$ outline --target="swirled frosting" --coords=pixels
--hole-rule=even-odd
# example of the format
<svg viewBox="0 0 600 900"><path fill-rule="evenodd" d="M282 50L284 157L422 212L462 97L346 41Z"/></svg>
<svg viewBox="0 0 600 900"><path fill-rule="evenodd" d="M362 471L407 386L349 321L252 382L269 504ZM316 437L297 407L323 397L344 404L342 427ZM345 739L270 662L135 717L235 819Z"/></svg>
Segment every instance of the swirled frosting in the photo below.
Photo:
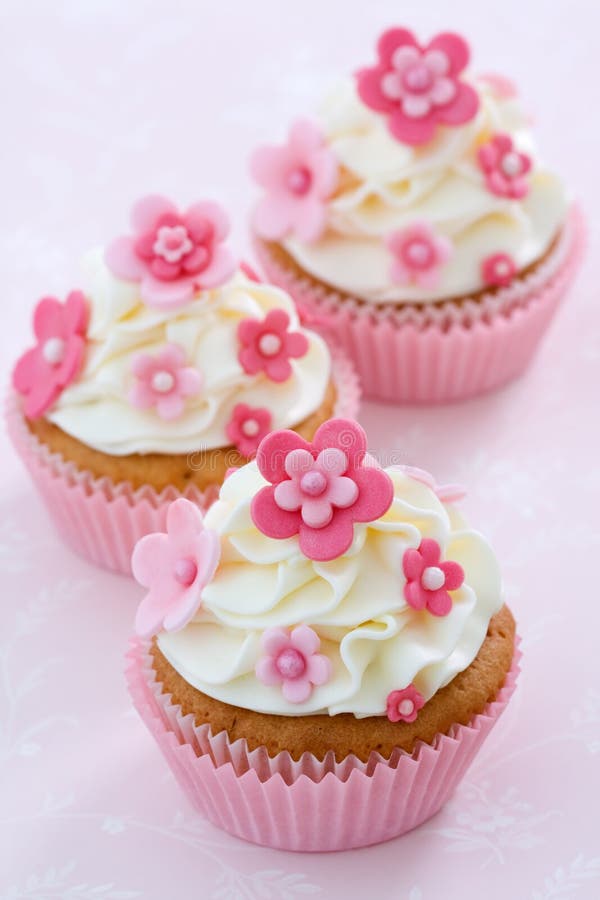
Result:
<svg viewBox="0 0 600 900"><path fill-rule="evenodd" d="M248 279L240 272L221 287L199 292L190 303L173 310L154 309L141 303L138 284L123 281L110 274L99 249L84 258L85 293L90 309L85 362L76 380L63 391L46 417L86 445L108 454L119 456L140 453L183 454L197 450L229 446L226 427L236 403L269 409L274 429L295 426L321 406L330 377L331 364L328 350L321 337L302 328L290 298L277 288ZM195 366L203 377L202 389L187 401L183 414L175 420L162 420L153 409L140 409L128 402L128 391L133 381L132 362L140 353L153 355L170 342L184 349L189 365ZM261 374L247 375L238 359L237 325L246 318L262 319L272 309L282 309L289 315L291 329L304 333L310 345L307 354L291 361L292 374L285 382L275 383Z"/></svg>
<svg viewBox="0 0 600 900"><path fill-rule="evenodd" d="M346 553L330 562L315 562L301 554L297 537L277 541L262 534L253 523L250 511L251 498L266 483L253 462L227 478L219 499L206 514L205 525L221 536L221 561L213 580L203 589L201 606L193 621L179 632L159 633L158 644L165 657L191 685L216 699L260 712L287 715L348 712L360 717L385 714L388 693L413 683L426 701L474 660L484 640L490 619L502 606L501 576L493 553L483 537L469 528L455 507L441 502L432 488L399 469L387 469L394 485L394 500L385 515L373 522L355 525L355 539ZM265 630L274 626L286 628L308 624L321 638L321 650L332 663L332 676L326 683L315 688L307 702L287 703L279 687L265 685L255 677L255 666L261 654L260 639ZM457 561L464 569L465 581L453 595L452 610L443 618L410 607L404 597L403 554L409 548L417 548L425 536L438 542L445 557Z"/></svg>
<svg viewBox="0 0 600 900"><path fill-rule="evenodd" d="M342 172L339 189L327 203L327 231L317 240L308 244L291 235L281 243L304 270L323 282L352 295L373 302L427 302L476 293L485 287L482 275L482 261L496 254L508 254L520 272L544 256L564 222L568 202L562 182L537 161L527 119L515 97L507 97L487 81L470 79L481 99L477 116L459 127L440 129L432 141L416 148L392 138L385 118L362 104L352 80L340 85L322 107L320 118L325 140L339 162ZM451 241L452 252L435 287L394 283L390 274L391 260L385 237L417 221L429 222L438 234ZM498 132L511 136L517 150L526 152L532 160L528 193L521 200L498 196L488 189L477 161L477 149Z"/></svg>

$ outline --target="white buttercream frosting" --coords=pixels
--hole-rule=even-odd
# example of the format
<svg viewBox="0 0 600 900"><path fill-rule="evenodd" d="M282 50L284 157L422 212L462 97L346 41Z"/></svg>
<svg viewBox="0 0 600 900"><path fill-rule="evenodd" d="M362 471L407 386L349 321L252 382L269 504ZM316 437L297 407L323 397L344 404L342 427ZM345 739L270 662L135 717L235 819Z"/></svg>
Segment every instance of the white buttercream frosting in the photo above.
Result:
<svg viewBox="0 0 600 900"><path fill-rule="evenodd" d="M46 418L90 447L115 456L141 453L185 454L194 451L229 446L225 430L236 404L245 403L252 407L265 407L272 414L272 429L293 427L310 415L322 404L330 378L331 364L329 352L322 338L301 327L294 305L286 293L272 286L252 281L240 273L221 287L200 292L188 305L172 310L151 309L140 301L139 286L118 279L110 273L100 250L90 253L84 260L84 291L91 308L84 365L76 380L63 391ZM186 365L197 368L203 378L202 388L197 395L186 398L184 413L175 420L163 420L154 409L139 409L127 400L133 382L132 361L140 354L157 355L166 344L180 344L186 355ZM290 317L290 330L303 332L309 341L309 350L302 358L290 360L293 374L283 383L270 381L265 374L247 375L238 360L237 326L246 317L261 319L272 309L284 309Z"/></svg>
<svg viewBox="0 0 600 900"><path fill-rule="evenodd" d="M471 80L481 99L476 118L456 128L439 128L435 138L424 146L412 147L395 140L389 132L386 117L368 108L359 98L353 80L341 84L322 107L320 118L326 141L345 171L341 190L328 202L328 229L315 243L304 243L291 236L281 242L303 269L325 283L357 297L375 302L430 301L476 293L484 287L480 268L484 259L499 252L510 255L520 272L543 256L565 220L568 199L561 181L543 167L537 159L528 122L517 99L498 96L488 82ZM395 284L389 275L392 261L384 240L387 235L418 220L429 222L439 234L452 240L452 256L442 268L440 282L435 288ZM497 133L509 134L518 150L529 154L533 163L527 196L519 200L496 196L487 187L476 157L477 149Z"/></svg>
<svg viewBox="0 0 600 900"><path fill-rule="evenodd" d="M315 562L301 554L297 537L277 541L262 534L253 523L250 512L251 497L266 483L252 462L227 478L219 499L205 515L205 525L221 535L222 559L213 580L203 589L201 606L194 620L180 632L159 634L158 644L165 657L191 685L216 699L260 712L287 715L348 712L360 717L385 714L387 694L413 683L427 700L473 662L484 640L491 617L502 607L502 593L499 569L494 554L482 536L468 527L456 507L442 503L431 488L398 469L387 469L394 485L394 500L386 515L369 524L356 524L354 542L344 555L330 562ZM279 686L266 686L256 678L255 667L262 654L260 640L263 632L270 627L290 628L302 624L311 626L321 638L321 650L332 662L332 676L326 684L314 688L309 700L296 705L286 701ZM457 561L465 571L464 585L452 592L453 604L449 615L437 618L426 610L417 611L405 602L402 560L406 548L418 548L423 537L436 539L442 550L442 559Z"/></svg>

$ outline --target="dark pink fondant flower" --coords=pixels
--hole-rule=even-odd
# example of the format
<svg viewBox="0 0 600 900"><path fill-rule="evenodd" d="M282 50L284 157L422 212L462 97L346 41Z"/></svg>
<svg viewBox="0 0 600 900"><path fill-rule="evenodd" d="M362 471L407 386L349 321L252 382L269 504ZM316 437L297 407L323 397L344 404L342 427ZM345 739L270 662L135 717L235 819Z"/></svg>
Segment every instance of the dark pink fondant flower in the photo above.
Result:
<svg viewBox="0 0 600 900"><path fill-rule="evenodd" d="M234 407L231 418L226 427L226 436L244 457L250 459L254 457L262 439L269 433L272 419L271 414L265 407L251 407L246 404L240 403Z"/></svg>
<svg viewBox="0 0 600 900"><path fill-rule="evenodd" d="M85 347L85 337L88 319L87 305L83 294L79 291L71 291L64 304L52 297L43 298L37 305L33 317L33 329L37 344L22 355L14 368L12 378L14 389L24 397L24 413L30 419L38 418L51 407L64 388L72 382L79 372L83 362Z"/></svg>
<svg viewBox="0 0 600 900"><path fill-rule="evenodd" d="M391 276L394 282L403 285L413 283L423 288L435 289L439 283L442 267L452 255L452 245L449 239L442 235L437 234L428 222L418 221L390 234L386 240L386 245L393 255L394 259L391 269Z"/></svg>
<svg viewBox="0 0 600 900"><path fill-rule="evenodd" d="M174 420L180 417L184 410L186 398L198 394L202 385L202 376L198 370L186 364L185 352L182 347L176 344L168 344L155 356L148 354L140 354L134 357L132 364L132 371L136 379L129 396L132 405L141 409L155 407L158 414L163 420Z"/></svg>
<svg viewBox="0 0 600 900"><path fill-rule="evenodd" d="M441 549L437 541L427 538L423 538L418 549L411 548L405 551L403 558L403 570L406 580L404 595L408 605L417 610L425 609L437 616L446 616L451 610L453 601L448 591L457 590L464 583L464 572L461 566L453 561L441 562Z"/></svg>
<svg viewBox="0 0 600 900"><path fill-rule="evenodd" d="M308 352L309 344L305 335L300 332L289 332L290 317L283 309L272 309L262 320L251 318L241 321L238 327L238 338L241 345L238 356L240 363L247 374L253 375L263 371L273 382L284 382L293 373L289 358L301 358Z"/></svg>
<svg viewBox="0 0 600 900"><path fill-rule="evenodd" d="M427 46L421 46L410 31L399 27L385 32L378 41L378 62L376 66L358 71L358 94L368 107L388 116L389 130L398 141L412 145L421 145L431 140L435 135L438 125L457 126L472 120L479 109L479 98L473 87L459 78L469 61L469 48L463 37L450 33L440 33Z"/></svg>
<svg viewBox="0 0 600 900"><path fill-rule="evenodd" d="M131 221L134 235L118 237L105 251L105 260L110 270L118 277L128 281L139 282L142 300L149 306L164 309L176 308L188 302L197 291L221 285L231 276L235 268L235 262L230 250L222 244L229 232L229 221L221 207L212 202L201 202L192 206L183 214L165 197L151 195L142 199L133 207Z"/></svg>
<svg viewBox="0 0 600 900"><path fill-rule="evenodd" d="M308 626L302 625L295 628L290 632L281 628L271 628L264 632L260 643L265 654L256 665L256 676L264 685L281 685L284 698L291 703L301 703L309 699L314 686L325 684L331 677L332 666L328 657L318 652L320 648L320 639L314 630Z"/></svg>
<svg viewBox="0 0 600 900"><path fill-rule="evenodd" d="M251 513L256 527L270 538L283 539L299 534L300 550L309 558L322 561L334 559L346 552L353 540L355 522L371 522L384 515L393 500L393 485L387 473L373 465L364 465L366 450L366 435L357 422L341 419L332 419L317 429L312 445L292 431L273 432L262 441L257 454L258 469L270 484L262 489L252 500Z"/></svg>
<svg viewBox="0 0 600 900"><path fill-rule="evenodd" d="M306 242L316 241L322 234L326 225L326 203L336 189L338 181L338 165L336 157L326 145L320 130L310 121L300 120L292 124L286 144L279 146L263 146L254 151L250 161L250 168L253 178L267 191L254 212L253 223L256 233L268 240L278 240L291 234Z"/></svg>
<svg viewBox="0 0 600 900"><path fill-rule="evenodd" d="M132 572L138 582L149 589L138 609L135 624L137 633L144 638L150 637L162 628L167 631L181 630L193 617L200 606L202 589L212 578L220 560L220 541L217 533L204 528L202 516L197 506L183 497L172 502L167 511L166 533L153 533L145 536L137 542L132 557Z"/></svg>
<svg viewBox="0 0 600 900"><path fill-rule="evenodd" d="M402 721L410 723L416 720L419 710L423 707L425 702L423 697L413 684L404 689L391 691L388 696L386 706L387 717L392 722L397 722Z"/></svg>
<svg viewBox="0 0 600 900"><path fill-rule="evenodd" d="M511 256L505 253L496 253L484 259L481 266L481 273L484 283L491 286L502 287L507 285L511 282L517 271L517 267Z"/></svg>
<svg viewBox="0 0 600 900"><path fill-rule="evenodd" d="M506 134L496 134L485 144L479 148L477 158L480 167L485 176L486 185L491 192L498 196L516 199L520 199L527 195L529 188L529 182L526 176L531 169L532 164L529 156L515 149L512 138Z"/></svg>

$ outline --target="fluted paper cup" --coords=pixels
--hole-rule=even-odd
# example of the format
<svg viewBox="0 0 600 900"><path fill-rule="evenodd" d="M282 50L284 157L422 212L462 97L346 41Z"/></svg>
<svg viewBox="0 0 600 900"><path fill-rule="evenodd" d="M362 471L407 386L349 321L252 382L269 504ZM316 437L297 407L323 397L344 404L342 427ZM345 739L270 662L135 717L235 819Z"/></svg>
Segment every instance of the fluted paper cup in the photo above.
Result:
<svg viewBox="0 0 600 900"><path fill-rule="evenodd" d="M495 389L521 374L526 369L577 271L583 254L585 231L582 214L575 206L571 211L560 238L545 260L528 275L514 280L506 288L471 299L399 306L369 303L331 290L285 265L269 245L259 239L255 240L256 253L268 278L288 292L303 313L313 317L316 329L333 334L356 365L365 395L373 398L405 403L440 403L460 400Z"/></svg>
<svg viewBox="0 0 600 900"><path fill-rule="evenodd" d="M133 639L128 655L127 680L133 702L180 784L196 809L216 826L244 840L274 848L298 851L338 851L370 845L400 836L433 816L448 800L513 694L519 669L520 653L516 646L512 666L497 697L466 726L454 725L447 734L438 734L430 745L419 741L412 754L397 749L387 761L374 752L366 763L351 755L338 763L331 752L322 761L307 752L296 762L284 751L271 758L264 747L250 752L244 740L230 742L225 731L213 736L208 725L196 726L192 715L183 716L157 680L150 653L151 643Z"/></svg>

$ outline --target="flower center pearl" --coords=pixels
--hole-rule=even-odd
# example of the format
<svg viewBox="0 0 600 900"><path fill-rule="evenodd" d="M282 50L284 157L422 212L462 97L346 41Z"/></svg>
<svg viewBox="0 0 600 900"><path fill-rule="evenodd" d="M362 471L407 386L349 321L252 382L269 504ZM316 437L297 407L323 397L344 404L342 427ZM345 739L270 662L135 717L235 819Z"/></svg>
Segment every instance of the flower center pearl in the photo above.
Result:
<svg viewBox="0 0 600 900"><path fill-rule="evenodd" d="M244 421L241 427L242 433L247 437L255 437L259 432L260 428L259 424L255 419L249 418Z"/></svg>
<svg viewBox="0 0 600 900"><path fill-rule="evenodd" d="M518 154L515 151L506 153L502 159L501 167L505 175L512 178L521 174L522 168L522 163Z"/></svg>
<svg viewBox="0 0 600 900"><path fill-rule="evenodd" d="M176 263L185 255L193 249L193 245L186 228L182 225L174 226L162 226L158 230L153 248L155 254L162 257L167 261L171 263Z"/></svg>
<svg viewBox="0 0 600 900"><path fill-rule="evenodd" d="M161 393L167 393L173 389L175 382L174 376L169 371L158 371L153 375L151 384L154 391Z"/></svg>
<svg viewBox="0 0 600 900"><path fill-rule="evenodd" d="M411 265L417 268L425 268L431 263L432 257L432 250L427 242L419 240L413 240L407 247L405 253L406 258Z"/></svg>
<svg viewBox="0 0 600 900"><path fill-rule="evenodd" d="M405 87L412 93L421 93L427 91L431 88L433 81L433 75L428 66L424 63L416 63L407 69L402 78Z"/></svg>
<svg viewBox="0 0 600 900"><path fill-rule="evenodd" d="M300 482L300 487L303 493L313 497L320 496L325 490L327 486L327 479L321 472L315 471L310 471L303 475Z"/></svg>
<svg viewBox="0 0 600 900"><path fill-rule="evenodd" d="M445 583L445 573L438 567L433 566L425 569L422 575L421 581L422 585L426 590L433 591L437 590L443 587Z"/></svg>
<svg viewBox="0 0 600 900"><path fill-rule="evenodd" d="M287 177L287 185L290 191L295 194L300 195L306 194L311 185L312 179L311 172L305 167L301 166L292 170Z"/></svg>
<svg viewBox="0 0 600 900"><path fill-rule="evenodd" d="M405 699L400 702L398 709L399 713L403 716L410 716L414 711L414 702L409 699Z"/></svg>
<svg viewBox="0 0 600 900"><path fill-rule="evenodd" d="M273 333L266 333L259 339L259 350L263 356L270 357L277 355L280 351L282 346L282 342L280 337Z"/></svg>
<svg viewBox="0 0 600 900"><path fill-rule="evenodd" d="M279 655L275 664L278 671L284 679L291 679L299 677L304 674L306 667L305 659L299 651L291 647L282 651Z"/></svg>
<svg viewBox="0 0 600 900"><path fill-rule="evenodd" d="M193 583L197 575L198 570L196 562L192 559L188 558L181 558L175 562L173 569L173 576L180 585L187 587Z"/></svg>
<svg viewBox="0 0 600 900"><path fill-rule="evenodd" d="M65 350L65 344L64 340L58 337L49 338L44 344L41 352L45 361L51 365L57 365L63 361Z"/></svg>
<svg viewBox="0 0 600 900"><path fill-rule="evenodd" d="M502 277L510 275L510 266L506 260L501 260L496 263L495 268L496 275Z"/></svg>

